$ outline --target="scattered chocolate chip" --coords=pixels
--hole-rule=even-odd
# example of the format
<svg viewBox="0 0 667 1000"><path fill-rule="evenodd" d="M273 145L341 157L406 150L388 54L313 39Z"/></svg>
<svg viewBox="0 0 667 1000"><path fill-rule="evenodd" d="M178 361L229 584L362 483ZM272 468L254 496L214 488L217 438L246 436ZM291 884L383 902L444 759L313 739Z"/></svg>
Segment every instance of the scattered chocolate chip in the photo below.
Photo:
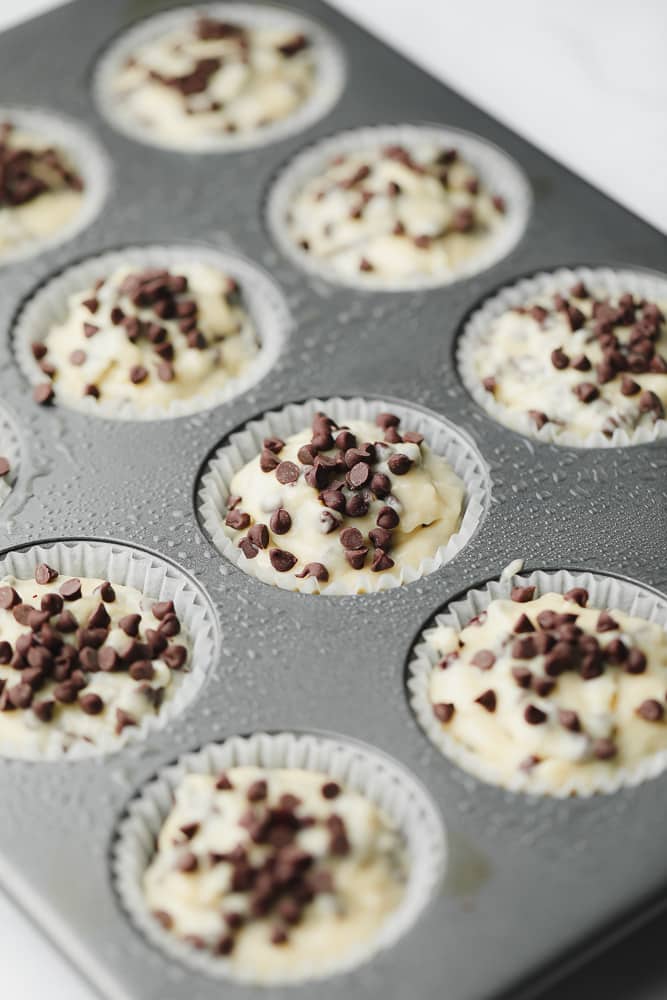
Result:
<svg viewBox="0 0 667 1000"><path fill-rule="evenodd" d="M376 517L376 525L387 530L393 530L398 526L400 519L398 514L391 506L383 506Z"/></svg>
<svg viewBox="0 0 667 1000"><path fill-rule="evenodd" d="M475 703L479 704L483 707L490 713L495 712L497 701L495 691L488 689L475 699Z"/></svg>
<svg viewBox="0 0 667 1000"><path fill-rule="evenodd" d="M82 593L81 588L81 582L77 577L66 581L59 587L59 592L65 601L75 601L81 598Z"/></svg>
<svg viewBox="0 0 667 1000"><path fill-rule="evenodd" d="M9 610L21 605L21 599L19 594L10 586L2 586L0 589L0 609ZM22 622L22 624L27 624L27 620L26 622Z"/></svg>
<svg viewBox="0 0 667 1000"><path fill-rule="evenodd" d="M516 634L531 633L535 631L535 628L528 616L524 614L521 614L514 624L513 632Z"/></svg>
<svg viewBox="0 0 667 1000"><path fill-rule="evenodd" d="M35 581L41 585L47 585L54 581L59 576L58 572L47 565L47 564L43 563L37 566L35 572Z"/></svg>
<svg viewBox="0 0 667 1000"><path fill-rule="evenodd" d="M604 632L616 630L620 627L616 621L608 611L602 611L598 617L596 625L596 632Z"/></svg>
<svg viewBox="0 0 667 1000"><path fill-rule="evenodd" d="M524 713L524 718L527 723L531 725L539 725L545 723L547 719L546 713L541 710L535 705L530 704L526 706Z"/></svg>
<svg viewBox="0 0 667 1000"><path fill-rule="evenodd" d="M598 759L603 760L609 760L616 756L617 752L617 747L611 739L605 738L595 739L592 747L594 756Z"/></svg>
<svg viewBox="0 0 667 1000"><path fill-rule="evenodd" d="M288 461L283 461L276 467L276 477L281 484L291 484L296 482L299 477L299 468L295 463Z"/></svg>
<svg viewBox="0 0 667 1000"><path fill-rule="evenodd" d="M588 591L584 588L579 588L575 587L564 593L563 596L566 600L569 600L577 604L581 607L586 607L589 597Z"/></svg>
<svg viewBox="0 0 667 1000"><path fill-rule="evenodd" d="M266 473L274 471L278 466L281 463L274 453L268 449L264 448L261 452L259 462L261 470Z"/></svg>
<svg viewBox="0 0 667 1000"><path fill-rule="evenodd" d="M364 539L362 534L357 528L349 527L342 530L340 534L340 541L343 547L348 550L360 549L364 543Z"/></svg>
<svg viewBox="0 0 667 1000"><path fill-rule="evenodd" d="M40 383L33 388L33 400L40 405L49 405L53 400L55 394L51 383L47 382L48 383Z"/></svg>
<svg viewBox="0 0 667 1000"><path fill-rule="evenodd" d="M395 564L393 559L382 549L377 549L374 554L372 561L371 568L371 572L385 572L392 568Z"/></svg>
<svg viewBox="0 0 667 1000"><path fill-rule="evenodd" d="M510 596L512 601L519 603L525 603L533 600L536 588L533 586L517 586L512 588Z"/></svg>
<svg viewBox="0 0 667 1000"><path fill-rule="evenodd" d="M38 702L33 702L31 707L35 715L41 722L46 723L50 722L53 718L55 706L55 701L51 699L45 699Z"/></svg>
<svg viewBox="0 0 667 1000"><path fill-rule="evenodd" d="M471 661L473 664L483 670L488 670L492 668L496 660L495 654L489 650L482 649L475 653Z"/></svg>
<svg viewBox="0 0 667 1000"><path fill-rule="evenodd" d="M297 560L293 554L285 550L275 548L270 550L269 556L271 564L277 572L287 572L293 568Z"/></svg>
<svg viewBox="0 0 667 1000"><path fill-rule="evenodd" d="M118 708L116 710L116 722L115 731L117 735L121 734L125 728L136 726L137 722L133 716L122 709Z"/></svg>
<svg viewBox="0 0 667 1000"><path fill-rule="evenodd" d="M83 712L89 715L98 715L104 710L104 701L98 694L91 692L79 698L79 704Z"/></svg>
<svg viewBox="0 0 667 1000"><path fill-rule="evenodd" d="M437 703L433 705L433 713L438 720L444 724L449 723L455 712L455 707L453 703Z"/></svg>
<svg viewBox="0 0 667 1000"><path fill-rule="evenodd" d="M561 347L556 349L551 352L551 362L554 367L559 370L565 369L569 366L570 360Z"/></svg>
<svg viewBox="0 0 667 1000"><path fill-rule="evenodd" d="M269 523L271 531L275 534L280 535L287 533L290 529L292 524L291 516L287 510L283 508L278 508L271 516Z"/></svg>
<svg viewBox="0 0 667 1000"><path fill-rule="evenodd" d="M296 576L301 579L312 576L320 582L326 582L329 578L329 572L323 564L317 562L313 562L307 564Z"/></svg>
<svg viewBox="0 0 667 1000"><path fill-rule="evenodd" d="M401 476L407 474L414 463L406 454L400 453L395 453L389 458L388 467L393 474Z"/></svg>
<svg viewBox="0 0 667 1000"><path fill-rule="evenodd" d="M665 713L663 704L655 699L645 699L639 706L636 711L638 716L649 722L657 722L662 721Z"/></svg>
<svg viewBox="0 0 667 1000"><path fill-rule="evenodd" d="M250 515L238 509L233 509L227 513L225 520L225 524L235 530L246 530L250 525Z"/></svg>
<svg viewBox="0 0 667 1000"><path fill-rule="evenodd" d="M572 390L579 400L586 404L591 403L599 397L599 389L593 384L589 382L581 382L574 386Z"/></svg>
<svg viewBox="0 0 667 1000"><path fill-rule="evenodd" d="M368 501L360 494L354 494L347 499L346 504L345 513L351 517L363 517L367 514L369 507Z"/></svg>
<svg viewBox="0 0 667 1000"><path fill-rule="evenodd" d="M513 667L511 671L513 677L516 683L522 688L526 689L531 686L533 676L531 671L525 667Z"/></svg>
<svg viewBox="0 0 667 1000"><path fill-rule="evenodd" d="M647 659L644 653L639 649L635 647L630 650L627 656L624 667L625 671L631 674L640 674L645 671L647 664Z"/></svg>

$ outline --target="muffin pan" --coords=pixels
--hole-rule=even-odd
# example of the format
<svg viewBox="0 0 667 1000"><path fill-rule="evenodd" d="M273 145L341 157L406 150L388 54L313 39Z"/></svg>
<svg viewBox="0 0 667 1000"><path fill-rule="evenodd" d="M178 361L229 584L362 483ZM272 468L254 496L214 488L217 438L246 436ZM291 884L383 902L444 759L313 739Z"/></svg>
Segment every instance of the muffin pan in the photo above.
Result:
<svg viewBox="0 0 667 1000"><path fill-rule="evenodd" d="M658 591L667 589L664 553L667 450L661 441L620 449L570 449L524 437L494 422L465 390L455 365L455 343L467 317L486 299L524 276L580 264L659 271L665 261L665 239L659 234L318 1L294 0L288 7L320 22L339 43L348 67L345 90L328 114L302 131L253 151L185 156L138 144L110 128L95 108L90 86L97 59L118 33L141 17L169 6L152 0L121 5L79 0L0 37L0 79L6 105L50 106L87 127L107 151L114 181L103 211L76 239L0 271L0 397L17 426L22 466L10 498L0 512L0 547L6 552L60 539L116 541L151 553L194 578L211 602L223 638L201 688L169 725L101 759L36 763L0 760L0 881L104 997L242 999L250 990L185 966L148 941L125 911L113 879L111 858L128 805L157 772L184 755L227 737L263 731L329 733L385 752L426 786L448 829L448 871L436 897L392 947L355 970L318 982L318 997L402 997L410 989L423 999L475 1000L534 992L586 952L586 947L656 911L667 883L667 863L661 837L666 774L608 795L562 800L522 796L484 785L445 759L423 734L409 705L405 670L415 639L437 611L521 556L527 569L589 571L629 578ZM443 416L472 437L491 474L491 504L477 532L451 562L406 587L363 596L323 598L272 588L237 569L212 546L196 518L196 487L209 455L234 432L290 402L337 395L400 400ZM294 325L282 352L260 383L214 409L169 421L108 421L67 409L38 407L11 350L11 328L36 288L80 260L134 243L204 245L244 256L269 273L287 301ZM498 146L521 168L533 188L532 210L524 235L509 254L482 273L442 288L396 294L349 289L307 274L275 247L265 219L266 196L283 169L306 146L353 127L423 122L462 129ZM280 986L270 995L289 998L294 989Z"/></svg>

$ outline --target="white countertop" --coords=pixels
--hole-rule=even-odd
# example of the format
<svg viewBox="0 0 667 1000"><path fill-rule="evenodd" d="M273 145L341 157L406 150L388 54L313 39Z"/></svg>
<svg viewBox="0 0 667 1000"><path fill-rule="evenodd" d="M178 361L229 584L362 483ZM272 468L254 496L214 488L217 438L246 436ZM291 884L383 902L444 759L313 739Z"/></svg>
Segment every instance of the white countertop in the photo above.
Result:
<svg viewBox="0 0 667 1000"><path fill-rule="evenodd" d="M447 0L330 0L338 7L491 113L660 229L667 232L667 3L663 0L587 0L559 0L558 4L525 0L469 0L455 5ZM2 959L2 994L15 1000L80 1000L92 1000L90 991L11 904L0 893L0 955ZM641 954L632 949L634 970L649 967L651 981L641 986L620 959L606 959L590 969L588 987L580 975L566 994L571 1000L599 994L626 971L625 985L633 991L615 994L638 1000L656 1000L667 995L667 972L655 968L659 951ZM57 5L59 0L0 0L0 30Z"/></svg>

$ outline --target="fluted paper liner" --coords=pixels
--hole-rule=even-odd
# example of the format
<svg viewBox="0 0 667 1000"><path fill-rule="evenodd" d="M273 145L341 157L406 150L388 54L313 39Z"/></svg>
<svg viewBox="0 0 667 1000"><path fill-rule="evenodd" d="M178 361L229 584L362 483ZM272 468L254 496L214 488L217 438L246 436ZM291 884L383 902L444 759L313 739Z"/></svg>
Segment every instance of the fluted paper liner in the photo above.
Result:
<svg viewBox="0 0 667 1000"><path fill-rule="evenodd" d="M614 793L623 787L636 785L663 772L667 766L667 750L645 757L631 767L621 767L611 762L607 764L607 777L595 784L577 777L575 767L571 781L555 789L547 781L540 782L539 775L517 772L509 783L499 777L490 761L467 749L449 734L435 718L429 694L430 676L439 658L429 639L436 632L433 626L423 631L412 653L408 671L409 700L420 724L429 738L443 754L466 771L485 782L507 788L511 791L562 798L570 796L587 797L597 793ZM564 593L575 587L584 587L589 593L588 607L617 609L667 627L667 599L640 585L615 577L590 572L578 573L561 570L557 572L536 571L528 575L519 575L489 582L484 588L471 590L460 600L455 601L435 617L435 626L450 626L460 630L475 616L483 612L494 599L508 599L513 586L536 586L536 596L549 592Z"/></svg>
<svg viewBox="0 0 667 1000"><path fill-rule="evenodd" d="M129 401L120 404L117 400L96 400L89 396L73 397L59 395L57 377L53 382L57 404L91 415L118 420L160 420L184 416L214 407L245 391L265 377L275 363L283 348L291 325L289 311L280 291L264 271L240 255L194 244L137 246L101 254L66 269L36 290L18 317L13 333L16 358L27 378L34 384L44 382L45 377L32 353L31 342L43 339L51 327L64 321L68 313L68 300L71 295L92 288L97 279L108 276L119 267L129 265L136 267L177 267L184 263L201 263L215 268L236 280L240 287L242 305L248 313L259 343L258 353L250 359L246 368L238 377L230 378L217 390L185 399L174 400L166 407L155 406L141 410Z"/></svg>
<svg viewBox="0 0 667 1000"><path fill-rule="evenodd" d="M187 154L236 152L279 141L307 128L329 112L340 96L345 82L346 68L342 51L333 36L317 22L299 12L277 7L244 3L209 3L190 7L182 7L147 17L125 31L109 47L99 60L93 80L93 93L100 111L115 128L138 142ZM125 111L114 93L113 84L118 72L138 47L182 26L190 25L198 16L217 17L253 28L278 27L308 36L315 65L315 80L312 93L293 113L284 118L246 133L222 133L218 136L192 137L185 143L158 136Z"/></svg>
<svg viewBox="0 0 667 1000"><path fill-rule="evenodd" d="M0 756L36 760L76 760L115 751L127 743L145 739L153 732L163 728L193 700L215 662L218 644L218 626L213 611L201 589L183 572L158 556L118 543L89 541L63 540L10 551L0 561L0 580L11 575L18 579L33 579L37 565L44 562L56 569L63 577L96 578L135 588L156 601L172 600L186 635L189 649L188 672L184 673L172 696L165 700L157 715L146 715L137 727L126 727L119 736L101 731L95 746L81 739L66 750L58 745L57 733L45 754L37 754L20 747L0 747Z"/></svg>
<svg viewBox="0 0 667 1000"><path fill-rule="evenodd" d="M483 303L472 315L465 325L457 346L457 363L463 383L478 404L494 419L505 426L543 442L578 448L599 448L620 447L646 443L667 436L667 419L661 419L651 426L642 426L630 433L622 428L616 428L610 438L598 431L583 438L548 422L539 430L527 413L513 410L496 401L492 393L486 391L475 369L474 358L476 351L487 343L492 323L508 310L528 302L539 296L552 296L556 293L567 294L574 283L581 280L595 294L614 296L627 293L667 303L667 278L653 273L623 269L578 267L574 268L561 268L553 272L540 272L506 287Z"/></svg>
<svg viewBox="0 0 667 1000"><path fill-rule="evenodd" d="M531 213L532 195L529 183L518 165L501 149L477 135L454 127L430 125L405 124L359 128L340 132L305 148L285 166L269 192L266 208L268 226L278 247L294 264L310 273L335 283L376 291L405 291L436 287L452 283L483 271L511 252L522 236ZM290 234L286 222L291 203L304 184L316 176L337 156L394 145L405 145L408 149L425 142L447 147L455 146L466 160L477 170L484 185L506 201L506 211L496 231L480 244L479 251L447 274L425 275L402 279L389 278L366 271L357 278L341 274L325 260L307 252L297 245Z"/></svg>
<svg viewBox="0 0 667 1000"><path fill-rule="evenodd" d="M106 153L97 141L82 125L50 109L4 106L0 110L0 122L9 121L22 131L46 140L65 154L83 180L84 186L78 211L66 224L49 235L20 241L0 253L0 266L11 264L16 261L30 257L71 239L90 224L100 212L108 194L111 177L111 169Z"/></svg>
<svg viewBox="0 0 667 1000"><path fill-rule="evenodd" d="M398 907L390 913L374 939L337 958L325 966L314 964L282 979L261 980L262 986L320 978L350 969L383 949L388 948L412 927L440 884L446 864L446 836L440 815L423 786L400 763L362 744L342 738L285 732L276 734L260 733L245 737L232 737L222 743L208 745L165 769L132 800L118 830L112 854L112 864L116 887L133 922L152 943L171 957L217 978L240 978L227 959L196 950L161 927L150 912L142 890L142 877L155 851L156 838L172 806L174 791L188 773L214 774L233 767L251 765L268 768L294 768L322 772L368 798L392 820L405 842L408 874L404 897ZM247 977L241 981L258 982L253 978Z"/></svg>
<svg viewBox="0 0 667 1000"><path fill-rule="evenodd" d="M448 562L468 543L479 525L490 503L491 481L484 461L467 435L443 418L409 405L387 400L337 397L290 404L283 409L267 413L261 418L250 422L240 431L233 434L208 463L198 492L200 517L215 547L238 568L266 583L290 590L334 596L352 593L370 593L409 583L435 571ZM341 425L351 420L375 421L376 415L384 411L394 412L409 429L424 434L425 442L434 453L443 457L464 483L463 515L458 531L442 546L416 566L378 573L362 570L355 574L356 587L352 590L340 580L322 584L313 577L299 579L293 574L283 574L277 579L272 571L247 558L224 530L224 517L232 479L239 470L261 452L263 438L274 435L284 439L309 427L314 413L323 411Z"/></svg>

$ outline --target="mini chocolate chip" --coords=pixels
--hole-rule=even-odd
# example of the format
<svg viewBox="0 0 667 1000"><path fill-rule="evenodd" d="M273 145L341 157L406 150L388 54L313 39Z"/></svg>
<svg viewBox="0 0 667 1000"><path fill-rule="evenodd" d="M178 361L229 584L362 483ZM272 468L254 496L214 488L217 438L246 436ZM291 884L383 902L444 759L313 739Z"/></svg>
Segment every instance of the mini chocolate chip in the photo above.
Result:
<svg viewBox="0 0 667 1000"><path fill-rule="evenodd" d="M290 530L292 523L291 517L288 511L283 508L278 508L271 516L269 524L271 530L274 534L281 535L286 533Z"/></svg>
<svg viewBox="0 0 667 1000"><path fill-rule="evenodd" d="M79 698L79 704L84 713L91 715L98 715L104 710L104 701L98 694L91 692Z"/></svg>
<svg viewBox="0 0 667 1000"><path fill-rule="evenodd" d="M437 703L433 705L433 713L438 720L444 724L449 723L455 712L455 705L452 703Z"/></svg>
<svg viewBox="0 0 667 1000"><path fill-rule="evenodd" d="M69 610L64 610L58 617L55 622L56 627L60 632L67 633L76 631L78 624L77 620Z"/></svg>
<svg viewBox="0 0 667 1000"><path fill-rule="evenodd" d="M18 605L21 605L21 599L19 594L10 586L2 586L0 589L0 609L10 610ZM24 622L21 624L25 624L28 622Z"/></svg>
<svg viewBox="0 0 667 1000"><path fill-rule="evenodd" d="M175 608L173 600L166 600L164 601L153 603L151 610L153 615L157 620L161 621L166 617L175 613Z"/></svg>
<svg viewBox="0 0 667 1000"><path fill-rule="evenodd" d="M251 559L256 558L259 552L258 548L249 537L245 536L239 540L238 547L247 559Z"/></svg>
<svg viewBox="0 0 667 1000"><path fill-rule="evenodd" d="M115 731L117 735L121 734L125 728L136 726L137 722L133 716L122 709L118 708L116 710L116 722Z"/></svg>
<svg viewBox="0 0 667 1000"><path fill-rule="evenodd" d="M81 587L81 582L77 577L66 581L59 587L59 592L65 601L74 601L80 599L82 594Z"/></svg>
<svg viewBox="0 0 667 1000"><path fill-rule="evenodd" d="M360 549L364 543L364 539L362 534L357 528L349 527L342 530L340 534L340 541L343 547L348 550Z"/></svg>
<svg viewBox="0 0 667 1000"><path fill-rule="evenodd" d="M111 619L103 603L99 603L96 609L91 614L87 623L87 627L93 629L109 627Z"/></svg>
<svg viewBox="0 0 667 1000"><path fill-rule="evenodd" d="M516 683L522 688L530 688L533 676L531 671L525 667L513 667L511 671L513 677Z"/></svg>
<svg viewBox="0 0 667 1000"><path fill-rule="evenodd" d="M341 792L341 787L336 781L328 781L322 785L321 792L325 799L335 799Z"/></svg>
<svg viewBox="0 0 667 1000"><path fill-rule="evenodd" d="M345 557L350 566L355 570L359 570L363 568L368 551L367 547L362 547L358 549L345 549Z"/></svg>
<svg viewBox="0 0 667 1000"><path fill-rule="evenodd" d="M366 463L360 461L353 465L347 474L347 482L350 487L356 489L365 486L368 482L371 476L371 471L369 467Z"/></svg>
<svg viewBox="0 0 667 1000"><path fill-rule="evenodd" d="M116 650L109 646L105 646L98 650L98 665L100 669L106 672L110 672L114 670L118 667L120 661L119 656Z"/></svg>
<svg viewBox="0 0 667 1000"><path fill-rule="evenodd" d="M41 585L47 585L54 581L59 575L57 571L46 564L42 563L37 566L35 572L35 581Z"/></svg>
<svg viewBox="0 0 667 1000"><path fill-rule="evenodd" d="M374 528L369 533L369 538L375 548L386 551L391 547L392 539L391 532L383 528Z"/></svg>
<svg viewBox="0 0 667 1000"><path fill-rule="evenodd" d="M295 463L288 461L283 461L276 467L276 477L281 484L291 484L296 482L299 477L299 468Z"/></svg>
<svg viewBox="0 0 667 1000"><path fill-rule="evenodd" d="M148 377L148 371L143 365L135 365L131 367L129 375L130 381L134 384L142 384Z"/></svg>
<svg viewBox="0 0 667 1000"><path fill-rule="evenodd" d="M579 718L575 711L566 709L558 709L558 720L561 726L571 732L581 732L581 726Z"/></svg>
<svg viewBox="0 0 667 1000"><path fill-rule="evenodd" d="M326 507L341 513L345 511L346 500L342 490L326 489L320 495L320 499Z"/></svg>
<svg viewBox="0 0 667 1000"><path fill-rule="evenodd" d="M280 462L274 453L268 449L264 448L261 452L259 462L261 470L266 473L269 473L273 471L279 466Z"/></svg>
<svg viewBox="0 0 667 1000"><path fill-rule="evenodd" d="M407 474L414 463L408 456L402 453L395 453L389 458L388 467L393 474L401 476Z"/></svg>
<svg viewBox="0 0 667 1000"><path fill-rule="evenodd" d="M570 360L567 354L560 347L551 352L551 362L554 367L559 370L566 369L569 365Z"/></svg>
<svg viewBox="0 0 667 1000"><path fill-rule="evenodd" d="M137 660L129 667L129 673L132 679L136 681L149 681L153 679L155 674L155 670L151 661L149 660Z"/></svg>
<svg viewBox="0 0 667 1000"><path fill-rule="evenodd" d="M387 530L393 530L398 526L400 519L398 514L391 506L383 506L380 510L376 518L376 525Z"/></svg>
<svg viewBox="0 0 667 1000"><path fill-rule="evenodd" d="M494 690L488 689L475 699L475 703L478 703L490 713L495 712L497 701L496 695Z"/></svg>
<svg viewBox="0 0 667 1000"><path fill-rule="evenodd" d="M391 491L391 482L388 476L382 473L374 473L370 479L369 488L374 495L379 499L384 499Z"/></svg>
<svg viewBox="0 0 667 1000"><path fill-rule="evenodd" d="M617 755L617 747L611 739L605 738L602 738L594 740L592 749L595 757L601 760L606 760L611 759Z"/></svg>
<svg viewBox="0 0 667 1000"><path fill-rule="evenodd" d="M598 617L596 625L596 632L604 632L616 630L620 627L616 621L608 611L602 611Z"/></svg>
<svg viewBox="0 0 667 1000"><path fill-rule="evenodd" d="M312 466L314 463L318 453L316 448L311 444L307 444L300 447L297 453L298 460L304 465Z"/></svg>
<svg viewBox="0 0 667 1000"><path fill-rule="evenodd" d="M346 504L345 513L350 517L364 517L368 512L369 504L362 494L354 494L347 499Z"/></svg>
<svg viewBox="0 0 667 1000"><path fill-rule="evenodd" d="M269 543L269 531L267 526L261 523L257 523L248 529L248 537L254 545L261 549L265 549Z"/></svg>
<svg viewBox="0 0 667 1000"><path fill-rule="evenodd" d="M42 342L34 341L31 345L31 350L34 358L38 361L42 360L48 352L47 346Z"/></svg>
<svg viewBox="0 0 667 1000"><path fill-rule="evenodd" d="M141 614L129 614L124 616L118 621L118 625L126 635L133 637L138 635L141 618Z"/></svg>
<svg viewBox="0 0 667 1000"><path fill-rule="evenodd" d="M496 660L495 654L489 650L482 649L475 653L471 660L472 664L483 670L488 670L492 668Z"/></svg>
<svg viewBox="0 0 667 1000"><path fill-rule="evenodd" d="M246 798L251 802L261 801L267 798L268 790L267 781L260 779L252 783L251 783L246 792Z"/></svg>
<svg viewBox="0 0 667 1000"><path fill-rule="evenodd" d="M640 413L654 413L656 419L664 417L664 408L660 399L656 393L649 390L645 390L640 395L638 403Z"/></svg>
<svg viewBox="0 0 667 1000"><path fill-rule="evenodd" d="M313 562L307 564L296 576L301 579L312 576L320 582L326 582L329 578L329 572L323 564L317 562Z"/></svg>
<svg viewBox="0 0 667 1000"><path fill-rule="evenodd" d="M37 384L33 389L33 400L40 405L48 405L54 400L54 391L50 382Z"/></svg>
<svg viewBox="0 0 667 1000"><path fill-rule="evenodd" d="M587 382L581 382L574 386L572 390L579 400L586 404L590 403L597 399L599 395L599 390L593 383Z"/></svg>
<svg viewBox="0 0 667 1000"><path fill-rule="evenodd" d="M274 548L269 551L269 558L274 569L278 572L287 572L293 568L297 560L293 554L285 550Z"/></svg>
<svg viewBox="0 0 667 1000"><path fill-rule="evenodd" d="M537 654L537 650L534 636L530 634L528 635L523 635L513 641L511 649L511 654L513 658L520 659L531 659Z"/></svg>
<svg viewBox="0 0 667 1000"><path fill-rule="evenodd" d="M285 446L285 442L280 438L276 436L272 436L264 439L263 442L263 447L277 455Z"/></svg>
<svg viewBox="0 0 667 1000"><path fill-rule="evenodd" d="M531 682L532 689L541 697L547 697L552 693L556 686L556 681L550 678L538 677L534 677Z"/></svg>
<svg viewBox="0 0 667 1000"><path fill-rule="evenodd" d="M159 632L165 636L171 637L177 635L180 631L180 621L175 614L169 614L163 618L159 626Z"/></svg>
<svg viewBox="0 0 667 1000"><path fill-rule="evenodd" d="M525 603L533 600L536 588L533 586L517 586L512 588L510 596L512 601L519 603Z"/></svg>
<svg viewBox="0 0 667 1000"><path fill-rule="evenodd" d="M383 572L392 568L395 564L393 559L382 549L377 549L374 554L371 566L371 572Z"/></svg>
<svg viewBox="0 0 667 1000"><path fill-rule="evenodd" d="M224 524L236 530L246 530L250 525L251 518L249 514L238 509L233 509L227 513Z"/></svg>
<svg viewBox="0 0 667 1000"><path fill-rule="evenodd" d="M657 722L662 721L664 714L664 706L658 701L654 699L645 699L639 706L636 711L638 716L649 722Z"/></svg>
<svg viewBox="0 0 667 1000"><path fill-rule="evenodd" d="M516 634L531 633L535 631L535 628L528 616L524 614L521 614L514 624L513 632Z"/></svg>
<svg viewBox="0 0 667 1000"><path fill-rule="evenodd" d="M545 723L547 718L546 714L535 705L529 704L525 709L524 714L524 718L527 723L531 725L537 725Z"/></svg>
<svg viewBox="0 0 667 1000"><path fill-rule="evenodd" d="M625 671L631 674L640 674L645 671L647 664L647 659L644 653L639 649L637 647L630 649L624 667Z"/></svg>
<svg viewBox="0 0 667 1000"><path fill-rule="evenodd" d="M55 701L51 699L45 699L38 702L33 702L31 707L36 717L42 722L47 723L51 721L54 715Z"/></svg>
<svg viewBox="0 0 667 1000"><path fill-rule="evenodd" d="M569 600L577 604L581 607L586 607L589 597L589 593L585 588L575 587L564 593L563 596L566 600Z"/></svg>

